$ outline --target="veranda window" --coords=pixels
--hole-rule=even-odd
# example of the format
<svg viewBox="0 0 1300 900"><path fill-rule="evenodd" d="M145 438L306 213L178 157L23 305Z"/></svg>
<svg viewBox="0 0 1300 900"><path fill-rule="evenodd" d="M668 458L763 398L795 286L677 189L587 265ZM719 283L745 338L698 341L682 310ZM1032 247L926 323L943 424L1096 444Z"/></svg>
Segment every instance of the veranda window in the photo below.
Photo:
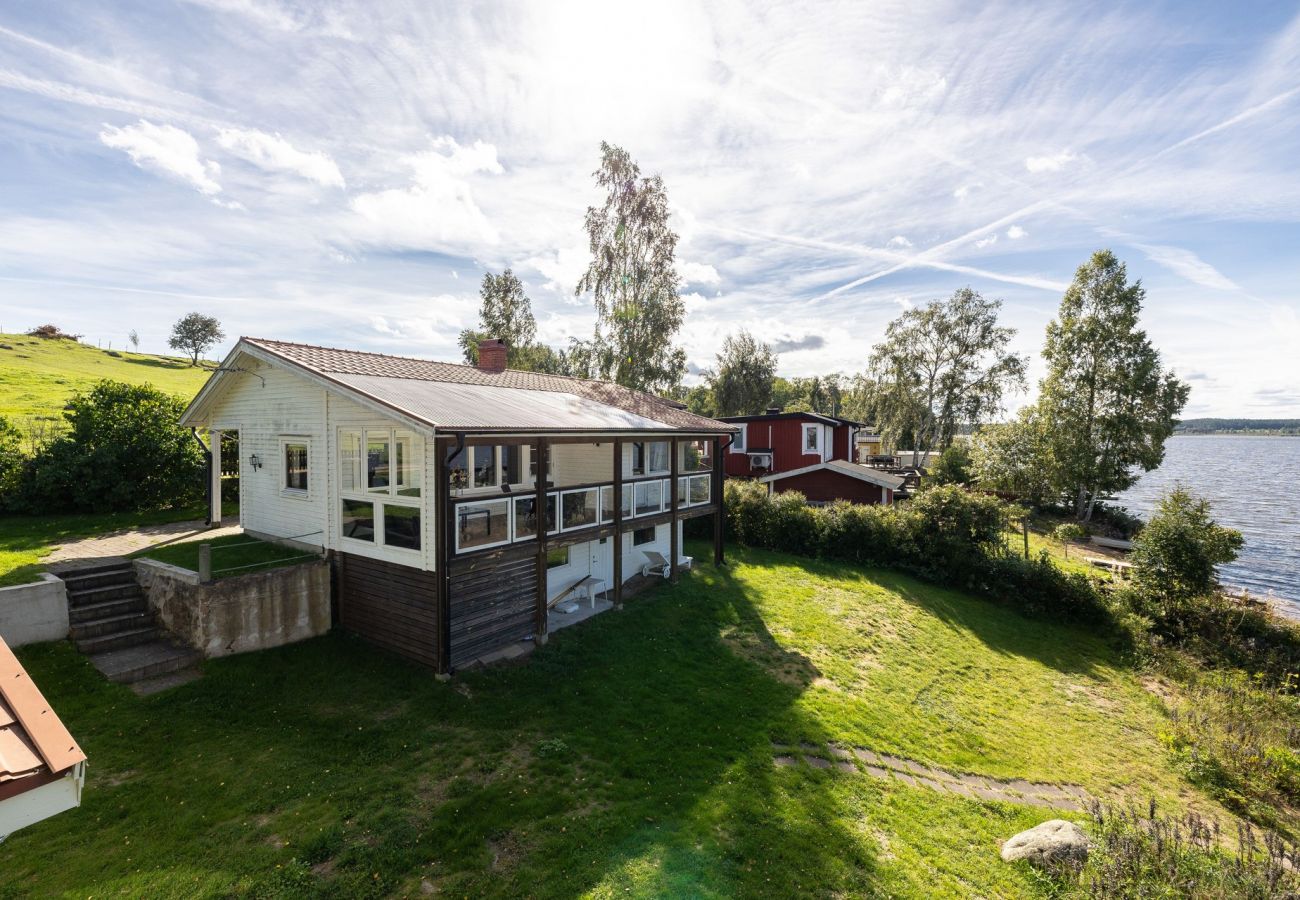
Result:
<svg viewBox="0 0 1300 900"><path fill-rule="evenodd" d="M562 494L562 530L571 530L583 528L597 524L598 514L598 491L594 488L566 492Z"/></svg>
<svg viewBox="0 0 1300 900"><path fill-rule="evenodd" d="M510 500L506 498L460 503L456 505L456 542L458 551L499 545L509 541Z"/></svg>
<svg viewBox="0 0 1300 900"><path fill-rule="evenodd" d="M423 460L423 439L412 431L400 429L340 429L339 437L340 534L346 538L403 550L420 550L422 545L422 512L420 504Z"/></svg>

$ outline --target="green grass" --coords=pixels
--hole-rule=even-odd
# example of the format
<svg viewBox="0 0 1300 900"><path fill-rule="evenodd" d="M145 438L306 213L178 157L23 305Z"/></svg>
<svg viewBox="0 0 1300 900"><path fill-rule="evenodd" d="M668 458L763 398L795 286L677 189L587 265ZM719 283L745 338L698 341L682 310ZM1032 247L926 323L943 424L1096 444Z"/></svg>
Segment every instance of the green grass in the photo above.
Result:
<svg viewBox="0 0 1300 900"><path fill-rule="evenodd" d="M101 534L124 528L204 518L203 508L184 508L140 513L89 514L72 514L33 516L0 516L0 587L33 582L45 568L42 559L58 545L79 538Z"/></svg>
<svg viewBox="0 0 1300 900"><path fill-rule="evenodd" d="M241 534L221 537L209 540L197 540L159 545L132 555L152 559L194 571L199 568L199 546L204 543L212 544L211 561L214 577L221 579L290 563L304 561L306 554L301 550L247 537Z"/></svg>
<svg viewBox="0 0 1300 900"><path fill-rule="evenodd" d="M0 896L411 896L431 887L446 896L790 897L795 896L1032 897L1048 890L1027 868L999 862L996 842L1054 815L1046 810L963 799L856 774L772 765L773 744L845 742L987 775L1076 782L1110 800L1155 795L1165 807L1222 811L1179 777L1157 739L1165 714L1104 642L1083 631L1021 617L1001 607L895 574L756 551L733 551L725 569L702 565L676 588L663 587L554 637L523 664L465 673L442 685L427 672L338 632L297 646L207 662L202 680L145 699L104 681L65 643L26 648L19 655L91 760L82 808L14 834L0 849Z"/></svg>
<svg viewBox="0 0 1300 900"><path fill-rule="evenodd" d="M108 351L70 340L49 340L21 335L0 334L0 343L13 349L0 349L0 416L11 420L27 418L60 419L63 406L74 393L87 390L100 380L109 379L135 384L150 384L166 392L188 399L195 395L211 372L191 365L187 359L131 353L119 350Z"/></svg>

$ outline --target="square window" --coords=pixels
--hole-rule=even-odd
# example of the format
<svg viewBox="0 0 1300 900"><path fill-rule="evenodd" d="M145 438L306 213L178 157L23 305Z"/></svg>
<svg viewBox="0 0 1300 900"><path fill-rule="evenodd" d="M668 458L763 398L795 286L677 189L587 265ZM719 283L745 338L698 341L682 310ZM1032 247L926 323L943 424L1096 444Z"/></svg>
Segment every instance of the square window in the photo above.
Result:
<svg viewBox="0 0 1300 900"><path fill-rule="evenodd" d="M634 547L654 542L656 533L656 529L653 527L642 528L634 530L632 542Z"/></svg>
<svg viewBox="0 0 1300 900"><path fill-rule="evenodd" d="M289 491L308 492L308 444L304 441L285 441L283 445L284 477L283 489Z"/></svg>
<svg viewBox="0 0 1300 900"><path fill-rule="evenodd" d="M343 537L374 543L375 538L374 504L369 501L350 500L342 499L341 533Z"/></svg>
<svg viewBox="0 0 1300 900"><path fill-rule="evenodd" d="M421 513L419 507L409 507L386 503L383 507L384 526L383 535L383 543L388 546L414 550L419 550L421 546Z"/></svg>
<svg viewBox="0 0 1300 900"><path fill-rule="evenodd" d="M657 481L639 482L635 483L635 502L634 515L639 516L660 512L662 508L662 482Z"/></svg>
<svg viewBox="0 0 1300 900"><path fill-rule="evenodd" d="M570 561L570 547L548 549L546 560L546 566L548 570L568 565Z"/></svg>
<svg viewBox="0 0 1300 900"><path fill-rule="evenodd" d="M562 530L571 530L596 525L598 513L597 500L598 493L595 488L568 492L562 494Z"/></svg>
<svg viewBox="0 0 1300 900"><path fill-rule="evenodd" d="M519 496L514 498L514 540L537 537L536 496ZM547 495L546 500L546 530L548 534L556 533L556 521L555 517L556 503L556 495Z"/></svg>
<svg viewBox="0 0 1300 900"><path fill-rule="evenodd" d="M509 541L510 500L505 498L500 499L460 503L456 505L457 536L457 547L458 551L501 544Z"/></svg>
<svg viewBox="0 0 1300 900"><path fill-rule="evenodd" d="M704 504L710 502L711 498L711 477L708 475L697 475L690 478L689 503L692 505Z"/></svg>

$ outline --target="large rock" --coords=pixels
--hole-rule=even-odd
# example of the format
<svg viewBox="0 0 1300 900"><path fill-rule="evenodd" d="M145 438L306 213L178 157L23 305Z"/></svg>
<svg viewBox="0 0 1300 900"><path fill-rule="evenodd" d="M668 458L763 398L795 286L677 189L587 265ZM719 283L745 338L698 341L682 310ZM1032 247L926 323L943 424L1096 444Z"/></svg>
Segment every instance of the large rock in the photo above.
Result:
<svg viewBox="0 0 1300 900"><path fill-rule="evenodd" d="M1024 859L1036 864L1047 864L1073 861L1081 863L1088 858L1088 840L1083 830L1077 824L1064 820L1056 819L1047 821L1033 828L1017 834L1006 841L1001 850L1001 858L1007 862Z"/></svg>

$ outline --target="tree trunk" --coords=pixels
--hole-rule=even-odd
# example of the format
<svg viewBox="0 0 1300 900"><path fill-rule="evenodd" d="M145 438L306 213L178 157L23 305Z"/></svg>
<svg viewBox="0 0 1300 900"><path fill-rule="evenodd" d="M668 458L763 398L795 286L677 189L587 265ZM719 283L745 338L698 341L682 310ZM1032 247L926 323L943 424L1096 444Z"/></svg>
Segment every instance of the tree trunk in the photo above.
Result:
<svg viewBox="0 0 1300 900"><path fill-rule="evenodd" d="M1081 484L1078 489L1078 492L1075 503L1075 510L1076 520L1085 521L1085 513L1088 496L1088 492L1086 486Z"/></svg>

